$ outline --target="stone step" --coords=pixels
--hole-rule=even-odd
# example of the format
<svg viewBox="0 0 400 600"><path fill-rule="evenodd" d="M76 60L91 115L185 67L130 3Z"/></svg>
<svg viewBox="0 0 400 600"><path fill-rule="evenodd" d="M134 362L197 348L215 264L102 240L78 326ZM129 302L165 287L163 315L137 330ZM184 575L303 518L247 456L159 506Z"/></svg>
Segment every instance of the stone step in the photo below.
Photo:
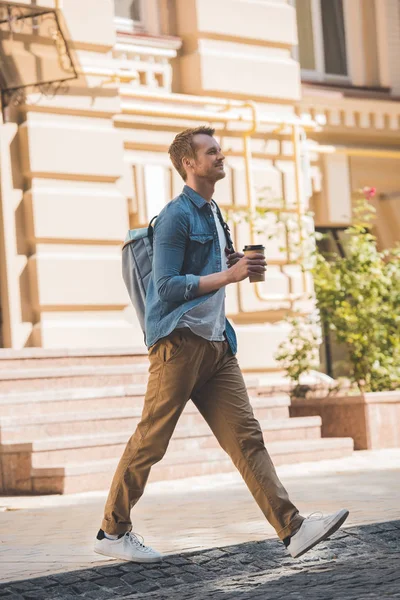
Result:
<svg viewBox="0 0 400 600"><path fill-rule="evenodd" d="M73 493L108 489L117 464L119 459L112 458L67 465L62 467L31 468L33 493L49 494L54 493ZM190 463L185 452L178 455L172 453L168 461L166 455L164 459L153 467L150 479L154 481L175 479L194 476L234 471L235 467L225 453L219 448L211 450L207 448L193 453ZM297 441L273 442L267 446L275 465L337 458L350 455L353 450L353 440L349 438L328 438ZM170 462L175 460L179 462Z"/></svg>
<svg viewBox="0 0 400 600"><path fill-rule="evenodd" d="M8 442L0 445L0 458L3 481L0 476L0 490L11 492L32 492L31 468L61 467L71 463L88 462L120 457L131 434L131 431L113 433L87 434L35 440L29 443ZM207 424L203 421L200 425L194 426L179 424L175 431L168 450L167 465L172 456L180 457L173 462L190 462L192 456L196 462L197 453L220 448ZM277 441L318 439L320 437L321 421L319 417L301 418L293 418L266 420L260 420L266 444Z"/></svg>
<svg viewBox="0 0 400 600"><path fill-rule="evenodd" d="M147 349L144 347L120 348L90 349L55 349L27 348L20 350L0 349L0 370L36 368L68 366L87 365L99 366L100 365L110 365L144 363L148 363L147 353Z"/></svg>
<svg viewBox="0 0 400 600"><path fill-rule="evenodd" d="M128 385L62 389L55 389L17 393L10 393L0 394L0 413L1 417L21 416L21 409L24 415L41 415L45 414L86 412L92 410L98 412L106 409L114 405L125 409L142 407L147 384L126 384ZM251 397L252 406L263 406L270 409L267 418L285 418L289 417L290 400L288 395L265 396L255 395Z"/></svg>
<svg viewBox="0 0 400 600"><path fill-rule="evenodd" d="M109 408L111 402L121 408L142 406L146 389L146 383L142 384L131 384L111 386L58 389L54 389L16 393L10 393L0 394L0 413L2 417L21 415L21 409L25 415L34 415L95 410L96 411Z"/></svg>
<svg viewBox="0 0 400 600"><path fill-rule="evenodd" d="M75 387L86 387L95 385L97 387L114 385L146 383L148 378L148 363L137 363L136 364L108 365L82 365L57 367L2 369L0 373L0 394L11 393L19 393L38 390L59 389Z"/></svg>
<svg viewBox="0 0 400 600"><path fill-rule="evenodd" d="M0 395L11 394L21 394L41 390L87 387L100 387L114 385L121 385L147 383L149 366L147 361L130 364L104 365L81 365L49 367L15 368L0 370ZM266 395L278 392L268 382L268 378L251 374L244 374L244 379L249 393Z"/></svg>
<svg viewBox="0 0 400 600"><path fill-rule="evenodd" d="M43 467L56 466L83 461L90 461L114 457L119 458L122 454L126 444L132 433L131 431L88 436L74 436L35 441L31 444L32 462L32 467ZM319 417L309 418L277 419L270 421L260 420L263 431L264 439L266 444L277 441L316 439L320 438L321 421ZM194 432L192 427L181 428L171 440L166 457L167 461L171 453L178 453L182 452L190 456L200 450L218 448L218 443L211 431L205 426ZM12 450L11 443L8 451Z"/></svg>
<svg viewBox="0 0 400 600"><path fill-rule="evenodd" d="M140 419L142 411L142 403L126 408L119 408L119 398L116 398L116 408L110 408L110 401L107 409L75 412L36 413L4 417L0 417L0 440L2 444L9 442L23 442L54 437L87 434L112 433L124 431L134 431ZM251 399L257 418L274 420L278 415L288 418L288 402L286 397L280 397L274 398L258 396ZM190 401L185 408L177 426L177 430L190 426L197 429L205 425L205 421L195 406Z"/></svg>

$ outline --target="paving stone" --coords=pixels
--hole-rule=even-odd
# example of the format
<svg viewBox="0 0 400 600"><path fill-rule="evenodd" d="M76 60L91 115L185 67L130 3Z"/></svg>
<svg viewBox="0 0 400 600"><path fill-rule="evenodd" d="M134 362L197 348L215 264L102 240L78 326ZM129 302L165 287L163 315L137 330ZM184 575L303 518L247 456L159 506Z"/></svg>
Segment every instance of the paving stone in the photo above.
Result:
<svg viewBox="0 0 400 600"><path fill-rule="evenodd" d="M196 564L205 564L211 561L212 560L208 555L204 554L200 554L200 555L191 557L191 562L195 563Z"/></svg>
<svg viewBox="0 0 400 600"><path fill-rule="evenodd" d="M73 573L68 573L56 574L52 576L53 581L55 581L59 584L64 585L71 585L76 583L81 580L80 579L79 573L75 572L71 572Z"/></svg>
<svg viewBox="0 0 400 600"><path fill-rule="evenodd" d="M156 579L163 578L165 575L165 571L159 570L152 570L150 571L149 571L145 574L147 579ZM179 574L181 571L180 569Z"/></svg>
<svg viewBox="0 0 400 600"><path fill-rule="evenodd" d="M100 588L94 591L88 592L82 597L86 600L88 599L93 600L111 600L116 598L116 594L108 589Z"/></svg>
<svg viewBox="0 0 400 600"><path fill-rule="evenodd" d="M24 599L27 600L42 600L46 599L53 598L56 596L56 592L53 591L54 588L52 588L50 593L50 589L36 589L31 591L25 592L22 594ZM68 592L68 590L65 590L65 594L70 593L74 596L73 592ZM76 594L75 596L75 600L76 600Z"/></svg>
<svg viewBox="0 0 400 600"><path fill-rule="evenodd" d="M19 592L21 593L35 590L36 586L32 582L28 581L19 581L21 582L17 582L13 583L13 590L15 590L15 592ZM2 595L2 593L0 589L0 598Z"/></svg>
<svg viewBox="0 0 400 600"><path fill-rule="evenodd" d="M175 556L177 557L170 556L172 557L166 557L165 562L169 563L169 564L178 566L190 564L190 560L188 558L180 556Z"/></svg>
<svg viewBox="0 0 400 600"><path fill-rule="evenodd" d="M144 573L138 573L132 572L134 573L126 573L122 576L122 580L126 582L128 584L133 586L134 585L139 582L144 581L145 581L146 578ZM161 572L159 576L162 576Z"/></svg>
<svg viewBox="0 0 400 600"><path fill-rule="evenodd" d="M111 576L113 577L105 577L97 579L96 582L98 586L116 590L119 593L123 593L126 589L126 591L130 591L132 586L128 583L121 577L117 577Z"/></svg>
<svg viewBox="0 0 400 600"><path fill-rule="evenodd" d="M214 549L216 550L209 551L205 553L205 557L206 555L209 560L215 560L225 556L226 555L224 551L220 549Z"/></svg>
<svg viewBox="0 0 400 600"><path fill-rule="evenodd" d="M145 581L141 582L136 585L134 590L133 591L134 594L144 594L158 589L160 587L155 582ZM142 596L139 597L142 598Z"/></svg>
<svg viewBox="0 0 400 600"><path fill-rule="evenodd" d="M50 578L42 578L43 580L43 582L39 584L36 584L39 587L47 589L50 588L56 587L59 585L57 581L53 580L52 577L48 577ZM37 581L35 578L35 580L35 584Z"/></svg>
<svg viewBox="0 0 400 600"><path fill-rule="evenodd" d="M184 571L192 574L197 576L199 578L205 578L209 572L206 567L197 565L191 565L189 566L185 566L183 569Z"/></svg>
<svg viewBox="0 0 400 600"><path fill-rule="evenodd" d="M121 565L118 570L124 572L130 573L143 571L144 569L143 565L136 563L129 562L131 563L123 564Z"/></svg>
<svg viewBox="0 0 400 600"><path fill-rule="evenodd" d="M97 571L93 570L86 569L84 570L79 572L80 580L85 581L91 581L99 578L99 574Z"/></svg>
<svg viewBox="0 0 400 600"><path fill-rule="evenodd" d="M118 568L105 566L103 567L98 567L94 569L99 575L104 576L110 577L113 576L117 577L121 575L121 571L123 566L127 566L126 565L122 565ZM134 565L134 563L129 563L129 565Z"/></svg>
<svg viewBox="0 0 400 600"><path fill-rule="evenodd" d="M194 575L190 573L183 573L180 575L180 579L185 582L188 583L193 583L198 581L198 578Z"/></svg>
<svg viewBox="0 0 400 600"><path fill-rule="evenodd" d="M80 595L85 594L85 593L98 590L100 586L97 584L93 582L80 582L72 585L71 588L74 592Z"/></svg>
<svg viewBox="0 0 400 600"><path fill-rule="evenodd" d="M80 596L75 595L71 590L67 592L63 590L58 590L60 591L53 592L53 594L47 597L48 599L49 600L77 600Z"/></svg>
<svg viewBox="0 0 400 600"><path fill-rule="evenodd" d="M174 575L178 574L182 572L182 568L178 567L172 565L166 569L163 570L163 574L164 573L169 576L170 575Z"/></svg>

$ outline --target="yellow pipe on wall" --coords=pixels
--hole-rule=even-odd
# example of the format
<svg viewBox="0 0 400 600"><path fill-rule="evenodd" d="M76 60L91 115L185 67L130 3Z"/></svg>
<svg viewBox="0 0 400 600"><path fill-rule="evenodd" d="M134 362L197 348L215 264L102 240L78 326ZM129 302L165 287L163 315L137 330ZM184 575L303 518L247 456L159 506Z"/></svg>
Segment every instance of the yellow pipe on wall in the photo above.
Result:
<svg viewBox="0 0 400 600"><path fill-rule="evenodd" d="M255 209L254 189L251 166L252 159L251 146L251 135L257 130L259 122L257 107L253 102L250 101L246 104L252 109L253 125L243 136L247 200L247 208L251 211ZM303 226L302 219L303 215L302 202L302 176L300 162L300 138L299 125L291 125L295 173L296 207L295 212L297 216L299 235L299 245L302 249L304 240L302 230ZM287 298L292 304L296 300L300 300L308 295L306 273L302 269L302 277L303 293L293 295L291 281L289 277L289 284L290 292ZM261 301L271 301L271 298L262 291L260 283L255 283L255 291L257 298ZM287 247L287 264L301 264L304 260L304 256L298 261L291 261L289 245ZM250 239L252 244L254 244L255 238L254 226L250 225ZM239 310L243 310L242 309L239 295L238 300ZM283 264L279 261L274 261L275 264Z"/></svg>

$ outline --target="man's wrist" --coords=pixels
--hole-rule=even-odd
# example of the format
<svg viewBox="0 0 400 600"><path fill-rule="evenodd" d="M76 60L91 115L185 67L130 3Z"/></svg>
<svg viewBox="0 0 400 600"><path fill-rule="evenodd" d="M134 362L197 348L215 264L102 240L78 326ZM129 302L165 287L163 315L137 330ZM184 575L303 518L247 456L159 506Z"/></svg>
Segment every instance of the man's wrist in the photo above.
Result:
<svg viewBox="0 0 400 600"><path fill-rule="evenodd" d="M227 269L224 273L226 281L226 285L233 283L234 283L234 279L232 277L231 269Z"/></svg>

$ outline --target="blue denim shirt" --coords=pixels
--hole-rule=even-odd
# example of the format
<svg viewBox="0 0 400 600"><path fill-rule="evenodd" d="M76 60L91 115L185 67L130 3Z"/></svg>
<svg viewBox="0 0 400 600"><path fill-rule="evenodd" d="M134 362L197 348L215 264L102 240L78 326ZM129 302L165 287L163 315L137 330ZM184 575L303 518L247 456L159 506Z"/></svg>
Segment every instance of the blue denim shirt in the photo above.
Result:
<svg viewBox="0 0 400 600"><path fill-rule="evenodd" d="M209 299L214 293L198 296L199 277L221 271L221 254L217 229L210 204L186 184L181 194L165 206L158 216L154 228L153 255L153 268L147 291L145 315L146 331L146 345L149 347L155 344L159 339L168 335L175 329L182 315ZM227 319L225 335L233 354L236 354L237 346L236 336L232 326Z"/></svg>

